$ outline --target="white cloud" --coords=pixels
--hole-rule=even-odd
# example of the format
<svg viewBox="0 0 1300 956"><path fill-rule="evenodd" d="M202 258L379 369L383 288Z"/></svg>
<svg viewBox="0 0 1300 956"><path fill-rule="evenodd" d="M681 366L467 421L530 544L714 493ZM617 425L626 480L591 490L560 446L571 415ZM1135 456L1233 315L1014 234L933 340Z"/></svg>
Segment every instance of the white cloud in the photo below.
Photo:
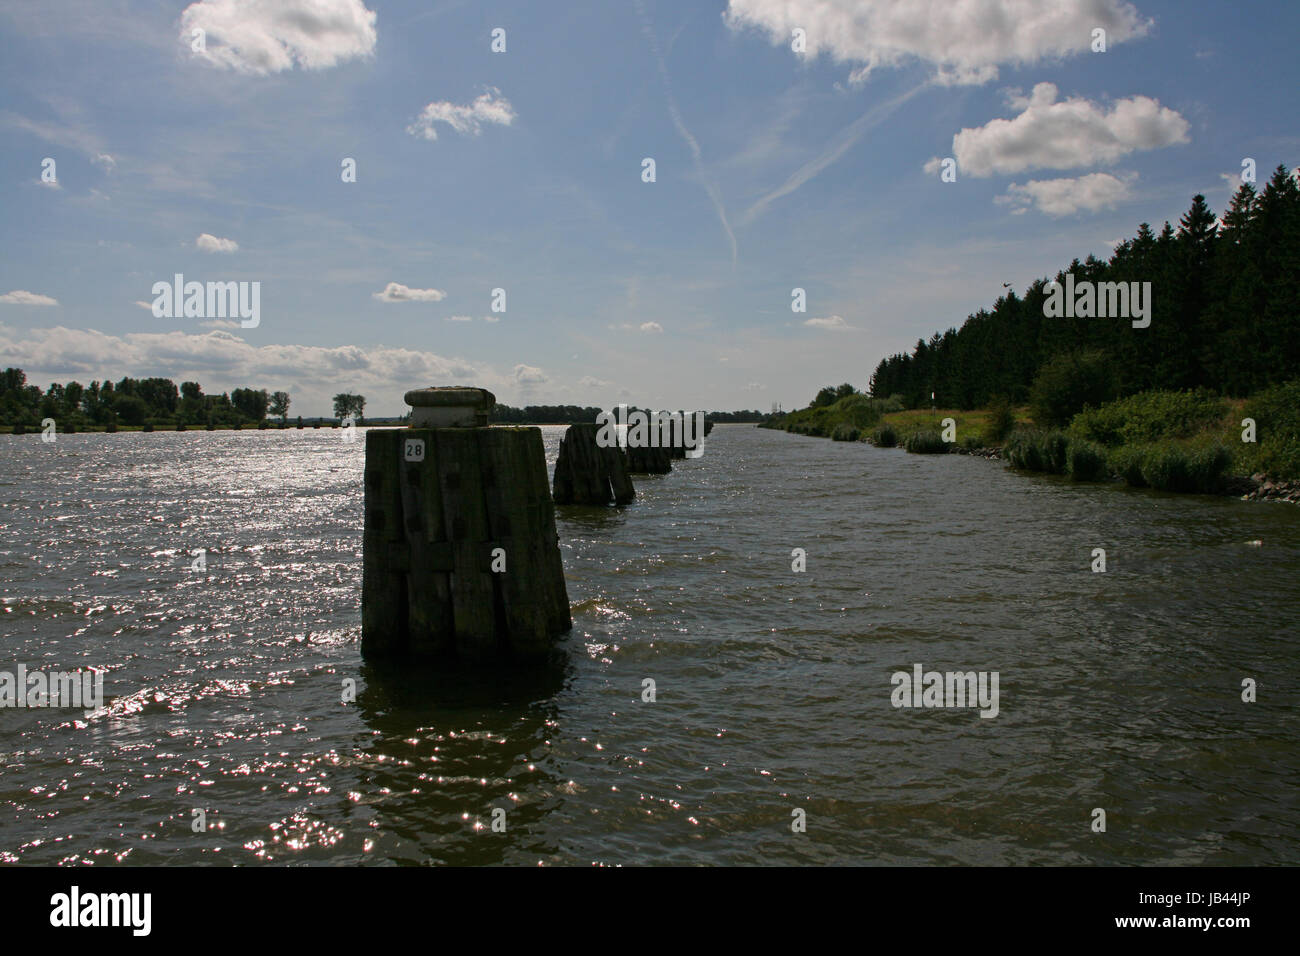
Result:
<svg viewBox="0 0 1300 956"><path fill-rule="evenodd" d="M15 290L0 296L0 303L9 304L37 306L53 306L58 305L57 300L51 297L23 290Z"/></svg>
<svg viewBox="0 0 1300 956"><path fill-rule="evenodd" d="M1111 208L1132 197L1132 185L1138 180L1135 173L1120 178L1104 173L1093 173L1082 177L1047 180L1031 180L1022 186L1012 182L1004 196L997 197L996 202L1010 204L1015 207L1013 212L1022 213L1032 206L1052 217L1070 215L1082 210L1090 212Z"/></svg>
<svg viewBox="0 0 1300 956"><path fill-rule="evenodd" d="M444 317L444 321L461 322L472 322L473 320L471 316L456 315Z"/></svg>
<svg viewBox="0 0 1300 956"><path fill-rule="evenodd" d="M515 383L525 387L544 383L549 380L541 369L523 364L514 365L513 374Z"/></svg>
<svg viewBox="0 0 1300 956"><path fill-rule="evenodd" d="M613 383L590 376L584 376L578 382L579 386L591 388L604 388L608 387Z"/></svg>
<svg viewBox="0 0 1300 956"><path fill-rule="evenodd" d="M205 51L191 53L214 65L253 75L265 75L293 69L295 65L308 69L324 69L354 58L372 55L376 42L376 13L366 8L362 0L203 0L187 7L181 17L181 40L187 51L192 49L193 29L205 30Z"/></svg>
<svg viewBox="0 0 1300 956"><path fill-rule="evenodd" d="M111 155L104 153L98 153L91 158L91 162L101 166L107 171L111 171L115 169L116 163L115 159Z"/></svg>
<svg viewBox="0 0 1300 956"><path fill-rule="evenodd" d="M379 345L362 348L357 346L253 345L222 329L196 335L179 331L110 335L91 329L48 328L18 329L0 324L0 366L24 367L32 378L47 377L59 380L152 375L201 381L209 392L238 387L284 388L293 393L295 404L305 412L329 410L331 395L344 388L360 389L371 399L370 406L398 409L404 390L436 383L490 386L503 379L485 368L429 352Z"/></svg>
<svg viewBox="0 0 1300 956"><path fill-rule="evenodd" d="M636 325L626 322L622 323L613 323L606 325L610 331L638 332L646 334L662 334L664 330L660 323L653 321L649 321Z"/></svg>
<svg viewBox="0 0 1300 956"><path fill-rule="evenodd" d="M210 234L205 233L199 235L195 242L196 247L201 251L212 253L232 253L238 250L238 243L232 239L216 237Z"/></svg>
<svg viewBox="0 0 1300 956"><path fill-rule="evenodd" d="M1009 103L1021 113L1012 119L993 119L983 127L963 129L952 138L953 153L962 172L977 177L1016 173L1035 168L1069 169L1114 162L1133 151L1154 149L1188 141L1189 123L1177 112L1146 96L1136 96L1114 102L1109 111L1083 98L1075 97L1057 102L1057 86L1047 82L1037 84L1028 98L1013 94Z"/></svg>
<svg viewBox="0 0 1300 956"><path fill-rule="evenodd" d="M489 87L469 105L457 105L447 101L432 102L426 105L415 121L407 127L407 132L428 140L437 140L437 133L434 123L447 123L455 132L479 135L484 124L511 125L516 116L508 100L501 96L498 89Z"/></svg>
<svg viewBox="0 0 1300 956"><path fill-rule="evenodd" d="M913 0L731 0L724 18L733 29L752 27L768 34L773 43L790 49L793 29L800 28L806 32L806 56L814 57L827 52L835 61L856 65L850 79L860 83L876 68L900 66L917 59L934 66L936 82L947 84L977 84L996 79L999 65L1023 65L1090 51L1093 28L1105 28L1109 45L1145 35L1150 25L1127 0L944 0L940 3L924 3Z"/></svg>
<svg viewBox="0 0 1300 956"><path fill-rule="evenodd" d="M445 298L446 293L436 289L420 289L410 288L397 282L389 282L381 292L373 293L372 298L382 302L391 303L421 301L437 302Z"/></svg>
<svg viewBox="0 0 1300 956"><path fill-rule="evenodd" d="M816 317L805 320L802 324L811 327L832 330L849 330L855 328L848 325L844 319L838 315L832 315L827 317Z"/></svg>
<svg viewBox="0 0 1300 956"><path fill-rule="evenodd" d="M217 318L197 323L199 326L213 329L236 330L242 328L241 323L233 320Z"/></svg>
<svg viewBox="0 0 1300 956"><path fill-rule="evenodd" d="M1222 179L1230 197L1234 195L1240 188L1243 182L1239 173L1221 173L1220 178Z"/></svg>
<svg viewBox="0 0 1300 956"><path fill-rule="evenodd" d="M152 312L152 303L140 300L135 300L133 304L141 308Z"/></svg>

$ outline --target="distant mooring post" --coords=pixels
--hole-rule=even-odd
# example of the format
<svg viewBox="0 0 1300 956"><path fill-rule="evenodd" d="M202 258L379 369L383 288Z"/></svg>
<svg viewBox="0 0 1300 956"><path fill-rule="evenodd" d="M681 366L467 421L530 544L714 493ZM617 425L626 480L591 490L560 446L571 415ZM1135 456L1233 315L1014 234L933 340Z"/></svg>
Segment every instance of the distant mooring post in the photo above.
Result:
<svg viewBox="0 0 1300 956"><path fill-rule="evenodd" d="M487 427L495 396L480 388L439 387L409 390L404 398L413 409L409 428L371 428L366 437L362 613L362 653L368 657L455 658L484 661L545 656L558 636L572 626L540 429L533 427Z"/></svg>
<svg viewBox="0 0 1300 956"><path fill-rule="evenodd" d="M558 504L605 505L612 503L620 506L635 500L635 490L629 475L623 452L616 444L604 448L598 444L598 426L593 423L578 423L570 426L561 440L554 476L554 501Z"/></svg>

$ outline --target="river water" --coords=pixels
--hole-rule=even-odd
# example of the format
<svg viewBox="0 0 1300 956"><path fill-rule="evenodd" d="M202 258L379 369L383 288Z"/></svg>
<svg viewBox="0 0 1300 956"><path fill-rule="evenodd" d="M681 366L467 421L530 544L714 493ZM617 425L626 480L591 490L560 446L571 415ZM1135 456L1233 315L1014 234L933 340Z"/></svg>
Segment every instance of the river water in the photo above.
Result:
<svg viewBox="0 0 1300 956"><path fill-rule="evenodd" d="M716 427L703 457L637 482L639 501L623 510L558 508L557 521L575 624L554 667L485 676L378 670L359 658L363 447L330 430L92 435L0 437L0 670L105 668L103 709L0 709L0 861L51 864L1224 864L1300 864L1300 507L1020 477L997 463L961 456L923 456L736 426ZM925 670L998 673L998 716L967 708L894 708L892 673ZM545 427L551 466L563 428ZM1106 549L1106 573L1092 572L1093 548ZM1244 679L1256 681L1257 701L1242 701ZM792 571L794 548L806 552L806 571ZM342 702L346 680L356 681L356 701ZM644 679L655 681L655 701L642 700ZM191 569L201 547L207 572Z"/></svg>

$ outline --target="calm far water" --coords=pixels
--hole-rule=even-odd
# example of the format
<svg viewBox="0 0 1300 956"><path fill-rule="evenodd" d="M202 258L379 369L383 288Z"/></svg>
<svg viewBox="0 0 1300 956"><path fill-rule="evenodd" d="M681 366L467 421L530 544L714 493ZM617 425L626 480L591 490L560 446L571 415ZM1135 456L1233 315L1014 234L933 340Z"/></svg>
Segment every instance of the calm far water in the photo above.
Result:
<svg viewBox="0 0 1300 956"><path fill-rule="evenodd" d="M962 456L922 456L735 426L718 426L702 459L676 463L672 475L638 479L639 500L627 509L558 509L558 525L575 625L553 667L517 674L384 673L359 658L363 442L344 444L336 430L208 432L0 437L0 670L106 668L103 711L0 709L0 861L45 864L1222 864L1300 864L1300 507L1018 477L1000 464ZM894 709L890 674L920 664L928 669L999 672L1000 713L990 720L969 709ZM1108 572L1091 572L1093 548L1106 548ZM545 427L551 466L563 427ZM190 569L197 548L208 548L206 576ZM1258 701L1242 703L1241 681L1257 680ZM806 549L807 572L792 573L792 549ZM506 808L506 833L492 832L492 809ZM1107 832L1090 831L1096 807L1107 810ZM346 678L358 682L355 703L340 702ZM643 678L656 681L656 702L641 701ZM805 812L807 832L791 832L793 810ZM193 832L194 810L206 811L207 832Z"/></svg>

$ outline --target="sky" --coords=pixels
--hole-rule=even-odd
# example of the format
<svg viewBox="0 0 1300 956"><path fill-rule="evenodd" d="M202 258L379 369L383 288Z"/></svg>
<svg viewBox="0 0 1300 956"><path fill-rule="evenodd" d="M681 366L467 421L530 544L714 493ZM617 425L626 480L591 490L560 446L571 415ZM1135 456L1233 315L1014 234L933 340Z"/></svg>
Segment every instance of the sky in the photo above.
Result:
<svg viewBox="0 0 1300 956"><path fill-rule="evenodd" d="M363 393L368 416L401 415L409 387L477 384L505 403L729 409L806 406L820 386L848 382L863 390L879 360L964 321L967 315L1091 253L1104 257L1141 222L1176 221L1199 191L1220 214L1251 158L1261 185L1278 164L1300 165L1300 4L1185 0L593 0L589 2L387 2L383 0L20 0L0 3L0 366L21 366L35 384L150 375L201 382L208 394L243 387L289 391L294 415L330 414L336 392ZM184 281L259 283L258 323L155 309L155 284Z"/></svg>

